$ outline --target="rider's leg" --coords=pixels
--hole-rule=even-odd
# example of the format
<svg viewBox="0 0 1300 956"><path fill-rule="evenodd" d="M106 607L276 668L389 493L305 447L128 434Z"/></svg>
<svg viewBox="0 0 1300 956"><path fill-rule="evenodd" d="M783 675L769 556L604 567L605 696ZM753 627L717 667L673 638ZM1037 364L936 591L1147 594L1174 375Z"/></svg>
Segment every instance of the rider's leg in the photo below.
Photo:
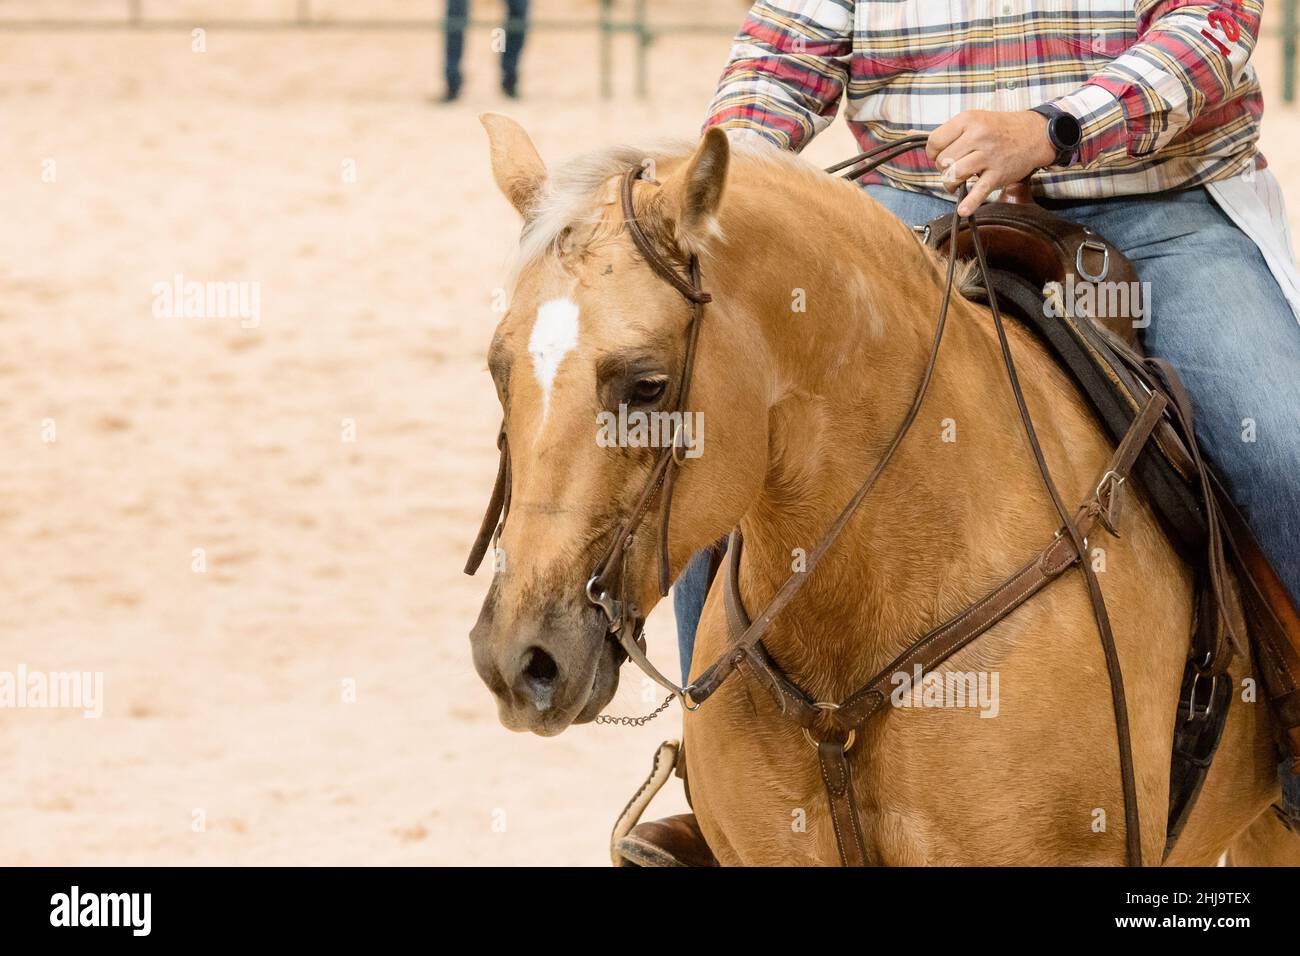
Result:
<svg viewBox="0 0 1300 956"><path fill-rule="evenodd" d="M710 562L710 551L706 549L695 554L673 586L673 601L683 685L687 683L692 658L695 636L709 586L708 573Z"/></svg>
<svg viewBox="0 0 1300 956"><path fill-rule="evenodd" d="M914 227L923 224L941 216L952 215L953 202L925 193L910 192L879 184L872 184L864 187L866 193L884 206L907 225Z"/></svg>

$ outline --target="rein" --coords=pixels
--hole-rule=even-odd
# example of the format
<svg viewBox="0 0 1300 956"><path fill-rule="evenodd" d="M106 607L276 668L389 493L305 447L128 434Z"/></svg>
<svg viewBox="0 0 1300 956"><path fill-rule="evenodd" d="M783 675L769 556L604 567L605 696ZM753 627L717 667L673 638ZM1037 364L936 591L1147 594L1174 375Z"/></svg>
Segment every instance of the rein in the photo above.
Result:
<svg viewBox="0 0 1300 956"><path fill-rule="evenodd" d="M797 722L817 753L841 860L846 865L873 865L853 798L851 772L847 757L858 731L889 699L893 675L918 667L927 672L995 625L1077 563L1084 575L1106 662L1115 717L1125 817L1127 863L1142 866L1141 833L1123 679L1103 594L1087 558L1088 535L1099 521L1112 535L1118 526L1124 485L1132 467L1165 412L1168 401L1162 391L1154 389L1115 451L1092 494L1073 514L1069 512L1050 473L1026 405L995 295L989 303L1012 393L1040 475L1061 523L1053 539L1033 558L983 598L919 638L868 683L840 702L818 701L787 677L761 643L777 616L796 597L823 557L836 543L911 429L930 387L943 338L955 281L958 232L972 220L962 218L954 206L944 293L926 365L910 405L877 463L810 553L804 571L792 573L757 615L749 616L740 597L739 572L743 540L738 527L731 533L724 588L729 645L688 687L679 686L648 661L641 638L642 618L626 597L628 552L657 495L662 509L657 537L659 591L665 597L669 590L668 533L676 471L683 464L681 431L661 450L634 505L618 525L586 585L586 598L606 615L608 634L647 676L679 698L687 710L697 710L735 670L743 667L761 677L785 715ZM702 289L698 257L690 255L684 276L644 232L636 216L632 193L642 170L634 167L622 177L621 202L626 229L647 265L691 305L683 370L671 407L678 414L686 411L704 306L712 298ZM493 494L464 570L472 575L504 526L510 504L510 459L504 424L498 438L500 462ZM927 143L928 136L916 135L869 150L825 170L853 180L897 156ZM971 227L971 237L983 283L992 290L987 260L977 229ZM842 740L817 739L813 736L827 721L844 735Z"/></svg>

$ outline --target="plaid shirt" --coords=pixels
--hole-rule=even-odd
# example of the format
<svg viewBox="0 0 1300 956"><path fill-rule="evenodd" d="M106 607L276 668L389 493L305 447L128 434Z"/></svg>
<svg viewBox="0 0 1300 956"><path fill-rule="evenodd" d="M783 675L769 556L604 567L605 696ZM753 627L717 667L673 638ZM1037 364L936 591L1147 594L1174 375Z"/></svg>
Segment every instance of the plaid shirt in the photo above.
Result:
<svg viewBox="0 0 1300 956"><path fill-rule="evenodd" d="M1080 119L1084 137L1074 164L1040 172L1036 181L1048 197L1085 199L1192 187L1265 166L1256 146L1263 109L1259 82L1247 60L1257 40L1262 9L1260 0L757 0L737 37L705 124L755 131L784 148L798 150L831 122L845 92L848 125L863 150L910 134L929 132L966 109L1016 111L1051 102ZM887 164L864 180L947 196L938 174L918 149Z"/></svg>

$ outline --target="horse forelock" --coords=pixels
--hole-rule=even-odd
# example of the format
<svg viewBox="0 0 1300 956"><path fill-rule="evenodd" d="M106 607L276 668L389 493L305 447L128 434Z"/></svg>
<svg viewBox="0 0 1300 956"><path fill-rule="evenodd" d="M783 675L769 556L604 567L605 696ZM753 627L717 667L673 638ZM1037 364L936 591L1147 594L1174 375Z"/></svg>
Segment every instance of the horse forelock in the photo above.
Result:
<svg viewBox="0 0 1300 956"><path fill-rule="evenodd" d="M528 215L511 269L512 275L517 275L526 266L553 251L562 233L571 226L600 220L598 192L603 184L631 169L658 165L690 154L690 145L676 141L651 147L617 146L589 152L567 160L550 171Z"/></svg>

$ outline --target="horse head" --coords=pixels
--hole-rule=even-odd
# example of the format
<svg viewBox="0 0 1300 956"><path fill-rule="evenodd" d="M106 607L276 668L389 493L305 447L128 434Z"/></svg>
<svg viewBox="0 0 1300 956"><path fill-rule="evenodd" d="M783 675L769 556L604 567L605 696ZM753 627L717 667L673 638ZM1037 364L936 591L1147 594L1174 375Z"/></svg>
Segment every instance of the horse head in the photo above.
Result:
<svg viewBox="0 0 1300 956"><path fill-rule="evenodd" d="M653 271L629 234L621 194L630 169L638 173L628 192L641 233L684 275L692 255L707 262L725 241L720 222L729 163L728 139L718 130L708 133L693 152L659 155L623 148L590 155L549 174L524 130L505 116L485 115L495 182L525 220L508 308L494 334L487 360L504 413L508 506L492 555L495 575L471 638L476 669L496 697L504 726L548 736L595 717L615 694L623 651L610 635L612 617L588 597L598 569L602 593L617 596L624 627L637 631L660 596L658 528L663 516L662 474L656 472L674 441L683 494L677 495L665 552L665 570L675 576L693 552L717 539L734 524L762 481L767 436L762 377L744 372L760 348L754 331L716 305L710 305L697 337L687 409L672 415L688 371L689 328L697 313L691 302Z"/></svg>

